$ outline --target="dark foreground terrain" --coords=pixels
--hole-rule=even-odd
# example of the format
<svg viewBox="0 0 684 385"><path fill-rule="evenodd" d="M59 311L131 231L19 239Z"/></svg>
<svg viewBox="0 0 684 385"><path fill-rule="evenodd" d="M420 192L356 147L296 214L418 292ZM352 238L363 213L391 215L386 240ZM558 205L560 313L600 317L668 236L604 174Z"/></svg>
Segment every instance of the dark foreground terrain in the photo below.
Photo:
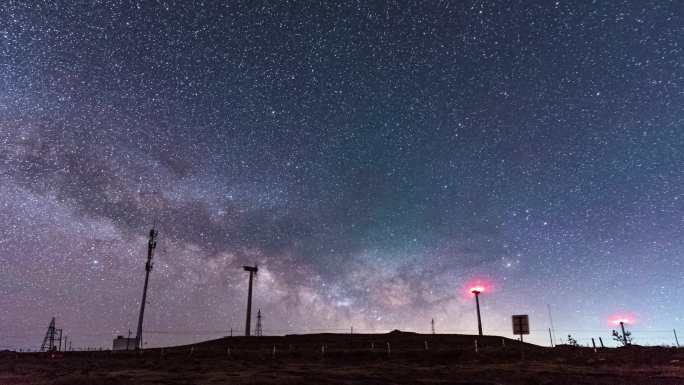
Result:
<svg viewBox="0 0 684 385"><path fill-rule="evenodd" d="M0 384L110 384L341 384L414 384L418 383L447 384L684 384L684 351L672 348L636 347L598 350L568 347L545 348L498 337L487 336L478 338L478 353L475 352L475 336L453 335L423 335L408 333L391 333L380 335L305 335L278 337L227 338L193 345L162 349L149 349L142 354L102 352L71 352L53 357L44 353L0 353Z"/></svg>

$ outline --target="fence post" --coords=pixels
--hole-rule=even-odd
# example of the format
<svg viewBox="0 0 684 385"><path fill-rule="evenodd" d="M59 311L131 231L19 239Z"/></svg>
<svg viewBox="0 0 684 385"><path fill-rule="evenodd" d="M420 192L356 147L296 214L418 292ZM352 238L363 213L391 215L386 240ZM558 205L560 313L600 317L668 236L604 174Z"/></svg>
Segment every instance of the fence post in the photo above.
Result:
<svg viewBox="0 0 684 385"><path fill-rule="evenodd" d="M680 345L678 341L677 334L675 329L673 329L674 336L675 338L676 345L679 349Z"/></svg>
<svg viewBox="0 0 684 385"><path fill-rule="evenodd" d="M591 339L594 352L595 352L596 354L597 350L595 342L595 339L592 337Z"/></svg>

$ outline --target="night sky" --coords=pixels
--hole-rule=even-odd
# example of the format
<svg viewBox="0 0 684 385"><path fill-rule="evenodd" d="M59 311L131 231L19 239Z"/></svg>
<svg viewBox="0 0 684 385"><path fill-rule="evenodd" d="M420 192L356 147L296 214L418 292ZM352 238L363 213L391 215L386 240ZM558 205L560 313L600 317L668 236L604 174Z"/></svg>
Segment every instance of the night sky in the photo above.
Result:
<svg viewBox="0 0 684 385"><path fill-rule="evenodd" d="M485 333L511 336L510 315L530 314L531 341L548 344L549 303L559 339L571 332L583 344L593 335L608 341L612 317L630 317L636 344L673 344L672 328L684 329L684 8L681 1L611 1L540 1L308 2L267 1L260 4L168 2L3 2L0 14L0 348L38 348L52 315L77 346L111 346L112 337L135 329L142 292L148 231L156 221L159 236L145 317L147 346L182 343L243 333L247 285L243 264L259 264L253 309L262 309L265 333L336 331L383 332L395 329L429 332L432 317L438 332L476 333L474 302L466 290L477 282L488 286L481 297Z"/></svg>

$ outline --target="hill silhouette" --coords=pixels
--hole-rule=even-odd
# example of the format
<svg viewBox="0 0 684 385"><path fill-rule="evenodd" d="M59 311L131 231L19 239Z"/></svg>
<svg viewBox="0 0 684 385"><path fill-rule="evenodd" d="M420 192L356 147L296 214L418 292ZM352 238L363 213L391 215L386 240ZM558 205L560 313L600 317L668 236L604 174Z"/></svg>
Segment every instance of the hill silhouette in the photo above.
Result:
<svg viewBox="0 0 684 385"><path fill-rule="evenodd" d="M91 384L325 384L402 384L439 383L480 385L509 384L521 385L536 384L684 384L684 352L675 348L633 346L621 348L594 349L574 346L542 347L499 336L484 336L440 334L419 334L395 330L385 334L311 334L252 337L227 337L188 345L151 349L138 354L134 352L68 352L53 358L45 353L0 353L0 384L14 384L23 383L72 385Z"/></svg>

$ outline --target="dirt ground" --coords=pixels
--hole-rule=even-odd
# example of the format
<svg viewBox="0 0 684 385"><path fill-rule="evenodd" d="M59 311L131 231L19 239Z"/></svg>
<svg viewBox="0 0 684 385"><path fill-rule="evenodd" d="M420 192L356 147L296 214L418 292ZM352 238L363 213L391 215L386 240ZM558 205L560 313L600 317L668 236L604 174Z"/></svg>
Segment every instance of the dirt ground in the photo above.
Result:
<svg viewBox="0 0 684 385"><path fill-rule="evenodd" d="M75 385L98 384L112 385L137 384L472 384L484 385L503 384L622 384L684 384L684 350L669 348L635 347L616 349L598 349L565 347L545 348L496 337L479 337L478 352L474 351L474 336L402 334L391 335L315 335L276 337L228 338L190 346L147 350L141 354L102 352L69 352L54 356L44 353L0 353L0 384L48 384Z"/></svg>

